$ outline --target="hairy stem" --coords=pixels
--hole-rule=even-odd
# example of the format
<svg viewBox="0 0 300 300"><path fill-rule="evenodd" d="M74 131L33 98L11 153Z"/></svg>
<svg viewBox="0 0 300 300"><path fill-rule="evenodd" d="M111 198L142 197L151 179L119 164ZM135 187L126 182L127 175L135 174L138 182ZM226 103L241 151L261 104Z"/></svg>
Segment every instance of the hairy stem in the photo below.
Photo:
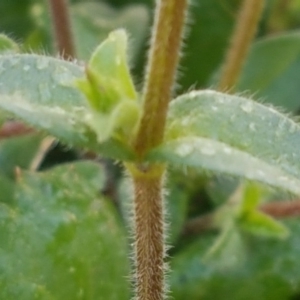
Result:
<svg viewBox="0 0 300 300"><path fill-rule="evenodd" d="M136 300L160 300L165 299L164 295L166 288L165 289L164 272L165 268L164 263L165 252L164 237L164 222L163 199L162 187L163 171L163 167L154 167L143 174L138 169L131 173L133 179L134 193L134 223L134 232L135 244L134 248L135 268L135 286Z"/></svg>
<svg viewBox="0 0 300 300"><path fill-rule="evenodd" d="M263 10L265 0L245 0L240 10L235 30L232 37L231 44L227 53L220 80L218 87L219 90L233 92L234 87L237 82L239 77L253 39L256 33L258 24Z"/></svg>
<svg viewBox="0 0 300 300"><path fill-rule="evenodd" d="M134 145L136 151L139 156L143 156L147 150L160 144L163 138L168 104L172 96L172 91L176 75L176 71L178 64L184 29L185 18L187 13L188 0L156 0L157 4L153 30L151 44L146 72L145 82L143 94L143 111Z"/></svg>
<svg viewBox="0 0 300 300"><path fill-rule="evenodd" d="M48 0L51 14L54 31L55 38L57 49L60 54L63 58L67 60L71 59L75 57L75 52L72 33L71 29L71 25L68 10L68 0Z"/></svg>

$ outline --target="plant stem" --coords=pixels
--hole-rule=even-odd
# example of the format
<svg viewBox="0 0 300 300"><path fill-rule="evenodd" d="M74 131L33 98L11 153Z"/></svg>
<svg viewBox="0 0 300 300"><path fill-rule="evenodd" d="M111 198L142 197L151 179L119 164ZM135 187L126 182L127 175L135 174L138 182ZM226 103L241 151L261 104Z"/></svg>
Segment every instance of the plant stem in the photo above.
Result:
<svg viewBox="0 0 300 300"><path fill-rule="evenodd" d="M148 61L148 66L146 70L145 82L143 94L143 111L134 145L137 154L141 157L150 149L160 144L163 140L166 117L169 102L172 96L172 91L176 75L176 71L178 64L184 29L185 18L187 13L188 0L157 0L156 10L150 51Z"/></svg>
<svg viewBox="0 0 300 300"><path fill-rule="evenodd" d="M300 217L300 200L287 201L283 200L282 202L272 202L261 205L258 209L262 212L274 218L279 219L295 217ZM191 235L200 234L206 231L213 230L217 229L214 220L215 213L213 212L205 215L194 218L187 222L183 230L182 235L187 235L187 236Z"/></svg>
<svg viewBox="0 0 300 300"><path fill-rule="evenodd" d="M68 7L68 0L48 0L52 19L57 50L64 59L69 60L75 57L75 52L72 33L71 28L71 24L69 16Z"/></svg>
<svg viewBox="0 0 300 300"><path fill-rule="evenodd" d="M244 0L244 1L240 10L235 30L232 37L231 44L227 53L220 80L218 87L219 90L233 92L234 87L237 82L249 50L253 39L256 33L261 14L263 10L265 0Z"/></svg>
<svg viewBox="0 0 300 300"><path fill-rule="evenodd" d="M135 285L136 300L162 300L166 298L164 257L165 257L163 196L163 178L165 170L165 165L148 165L142 163L144 154L152 148L158 145L163 141L168 105L172 96L172 90L176 75L176 71L180 55L185 19L187 12L188 0L157 0L156 12L154 22L151 44L146 72L143 96L143 110L136 136L133 140L133 147L141 163L127 165L133 181L134 195L135 230L134 234L135 244L134 252L135 264Z"/></svg>
<svg viewBox="0 0 300 300"><path fill-rule="evenodd" d="M25 125L24 123L17 121L7 121L7 122L3 124L3 125L0 129L0 139L8 138L13 137L24 135L31 133L35 131L34 129L30 127Z"/></svg>
<svg viewBox="0 0 300 300"><path fill-rule="evenodd" d="M135 222L134 230L135 244L134 250L135 254L135 291L137 300L160 300L164 299L165 288L164 273L165 268L164 261L165 256L164 233L164 217L163 204L162 181L162 173L163 169L154 167L151 171L144 174L133 174L134 194L135 198L134 202Z"/></svg>

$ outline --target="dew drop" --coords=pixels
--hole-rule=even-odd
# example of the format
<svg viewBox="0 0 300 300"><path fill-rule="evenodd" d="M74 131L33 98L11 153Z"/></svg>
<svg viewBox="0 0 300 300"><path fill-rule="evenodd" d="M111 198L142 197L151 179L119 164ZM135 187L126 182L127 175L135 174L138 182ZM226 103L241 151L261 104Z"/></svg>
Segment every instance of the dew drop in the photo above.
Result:
<svg viewBox="0 0 300 300"><path fill-rule="evenodd" d="M37 62L37 69L40 70L47 68L49 64L49 60L45 58L42 57L38 59Z"/></svg>
<svg viewBox="0 0 300 300"><path fill-rule="evenodd" d="M189 93L189 95L192 99L193 98L197 97L198 93L195 91L193 91Z"/></svg>
<svg viewBox="0 0 300 300"><path fill-rule="evenodd" d="M218 107L214 106L212 106L212 110L214 111L218 111Z"/></svg>
<svg viewBox="0 0 300 300"><path fill-rule="evenodd" d="M40 98L41 102L45 102L44 103L48 102L48 101L51 97L51 93L49 89L47 84L43 83L41 84L39 84L39 88Z"/></svg>
<svg viewBox="0 0 300 300"><path fill-rule="evenodd" d="M60 85L64 86L68 86L72 83L73 79L73 78L65 69L61 68L59 68L54 72L52 76L55 82L56 82Z"/></svg>
<svg viewBox="0 0 300 300"><path fill-rule="evenodd" d="M118 64L118 67L121 63L121 59L118 55L115 60L117 66Z"/></svg>
<svg viewBox="0 0 300 300"><path fill-rule="evenodd" d="M223 151L224 149L224 153L229 154L233 153L232 152L232 149L228 147L224 147Z"/></svg>
<svg viewBox="0 0 300 300"><path fill-rule="evenodd" d="M10 60L11 66L15 66L19 61L19 58L11 58Z"/></svg>
<svg viewBox="0 0 300 300"><path fill-rule="evenodd" d="M177 149L177 151L176 151L179 156L184 157L185 157L192 153L193 149L194 148L190 146L192 145L187 144L184 144L180 145Z"/></svg>
<svg viewBox="0 0 300 300"><path fill-rule="evenodd" d="M190 120L190 118L183 118L181 122L181 125L185 127L186 126L189 124Z"/></svg>
<svg viewBox="0 0 300 300"><path fill-rule="evenodd" d="M249 126L250 131L256 132L254 131L256 131L256 127L255 123L250 123Z"/></svg>
<svg viewBox="0 0 300 300"><path fill-rule="evenodd" d="M241 107L242 110L247 113L251 113L253 109L253 104L250 102L246 102L242 104Z"/></svg>
<svg viewBox="0 0 300 300"><path fill-rule="evenodd" d="M297 128L297 125L294 123L292 123L289 129L289 132L292 133L296 132Z"/></svg>
<svg viewBox="0 0 300 300"><path fill-rule="evenodd" d="M200 149L200 150L202 154L210 156L214 155L216 152L214 148L210 146L205 146Z"/></svg>
<svg viewBox="0 0 300 300"><path fill-rule="evenodd" d="M26 72L30 70L30 66L29 65L25 65L23 68L24 71Z"/></svg>

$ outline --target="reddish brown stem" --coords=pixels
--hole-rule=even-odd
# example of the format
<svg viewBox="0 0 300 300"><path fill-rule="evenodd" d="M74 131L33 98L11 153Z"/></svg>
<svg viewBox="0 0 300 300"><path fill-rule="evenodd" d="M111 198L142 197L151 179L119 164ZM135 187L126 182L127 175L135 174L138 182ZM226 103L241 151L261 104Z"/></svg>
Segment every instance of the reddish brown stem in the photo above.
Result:
<svg viewBox="0 0 300 300"><path fill-rule="evenodd" d="M274 202L273 202L265 204L261 206L260 205L260 210L265 213L273 217L278 219L285 218L300 216L300 200L296 200L292 201Z"/></svg>
<svg viewBox="0 0 300 300"><path fill-rule="evenodd" d="M165 255L164 242L164 221L162 188L162 177L133 176L134 191L135 197L134 203L135 219L135 276L136 300L160 300L164 299L165 290L164 277L164 259Z"/></svg>
<svg viewBox="0 0 300 300"><path fill-rule="evenodd" d="M300 200L294 200L292 201L272 202L264 204L259 207L259 210L274 218L279 219L295 217L300 217ZM190 235L199 234L209 230L216 229L214 222L214 213L210 213L203 216L200 216L188 221L183 230L183 235Z"/></svg>
<svg viewBox="0 0 300 300"><path fill-rule="evenodd" d="M71 28L71 24L69 16L68 8L68 4L67 0L48 0L51 14L54 31L55 38L57 49L60 54L64 59L69 60L75 57L75 53L72 33Z"/></svg>
<svg viewBox="0 0 300 300"><path fill-rule="evenodd" d="M28 134L34 132L34 129L25 125L24 123L17 121L7 121L7 122L3 124L3 125L0 129L0 139L14 137Z"/></svg>

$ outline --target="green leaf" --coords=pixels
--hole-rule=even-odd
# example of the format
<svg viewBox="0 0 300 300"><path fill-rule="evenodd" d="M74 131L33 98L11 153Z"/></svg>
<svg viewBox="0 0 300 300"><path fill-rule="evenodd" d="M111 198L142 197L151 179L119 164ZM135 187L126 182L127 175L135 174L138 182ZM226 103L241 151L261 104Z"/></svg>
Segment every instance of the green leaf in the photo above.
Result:
<svg viewBox="0 0 300 300"><path fill-rule="evenodd" d="M267 215L258 211L253 211L241 215L238 221L241 228L255 235L259 235L267 237L285 238L290 234L287 228L279 222Z"/></svg>
<svg viewBox="0 0 300 300"><path fill-rule="evenodd" d="M210 300L226 298L236 300L267 300L265 299L286 300L296 298L299 292L300 276L299 250L300 240L299 234L300 226L299 219L295 219L284 222L291 232L291 235L285 240L264 239L257 237L248 237L244 236L242 251L239 255L244 255L245 259L234 265L229 268L221 268L216 265L213 260L207 261L202 260L213 240L213 235L206 235L202 236L180 252L172 259L171 264L172 271L170 280L172 297L177 300L194 299ZM233 246L229 252L229 248L224 249L224 254L229 260L236 250ZM220 256L222 252L220 248Z"/></svg>
<svg viewBox="0 0 300 300"><path fill-rule="evenodd" d="M0 53L1 55L11 53L18 52L18 45L11 39L7 36L3 34L0 34Z"/></svg>
<svg viewBox="0 0 300 300"><path fill-rule="evenodd" d="M254 43L247 60L239 81L238 81L236 89L241 92L246 91L250 93L255 93L256 97L262 98L265 101L277 106L283 107L289 111L296 111L300 106L299 96L300 92L300 87L298 81L298 75L300 72L300 31L286 33L272 37L268 37Z"/></svg>
<svg viewBox="0 0 300 300"><path fill-rule="evenodd" d="M165 162L182 169L189 167L196 168L202 171L212 171L217 173L221 172L227 174L246 178L250 180L255 180L276 187L283 189L295 194L300 194L300 183L299 179L281 169L280 166L272 165L267 163L263 160L258 158L243 151L238 150L224 143L208 139L191 136L192 137L181 138L167 142L150 152L147 157L149 161L156 161Z"/></svg>
<svg viewBox="0 0 300 300"><path fill-rule="evenodd" d="M195 91L178 98L172 102L169 111L167 125L166 140L163 145L151 151L148 156L149 161L161 161L170 163L180 167L187 166L239 176L269 184L299 195L300 159L300 154L298 150L300 143L300 127L291 119L271 108L245 98L223 94L211 91Z"/></svg>
<svg viewBox="0 0 300 300"><path fill-rule="evenodd" d="M129 284L125 277L129 274L129 262L127 258L127 240L111 203L99 194L105 183L104 173L100 165L89 162L79 162L75 164L61 166L40 174L24 173L19 182L16 197L16 205L11 207L1 203L0 216L1 220L0 231L1 242L0 249L0 298L9 300L16 299L85 299L129 299Z"/></svg>
<svg viewBox="0 0 300 300"><path fill-rule="evenodd" d="M108 37L94 52L86 68L86 78L77 80L76 84L80 90L84 93L91 107L91 116L89 123L97 134L98 141L102 142L113 136L125 142L130 138L139 118L139 108L137 100L137 96L129 71L126 54L127 44L127 36L125 30L118 30L111 33Z"/></svg>
<svg viewBox="0 0 300 300"><path fill-rule="evenodd" d="M119 159L128 159L133 156L128 147L119 141L111 139L101 144L98 143L96 133L88 126L88 121L91 117L91 113L87 102L83 96L74 86L74 80L83 76L83 69L76 64L48 57L35 55L5 55L0 57L0 63L3 67L0 73L0 106L3 111L7 112L7 116L15 116L20 118L27 123L43 130L68 144L86 148Z"/></svg>
<svg viewBox="0 0 300 300"><path fill-rule="evenodd" d="M18 167L25 169L29 168L32 161L36 155L38 151L44 137L40 134L35 133L33 134L5 139L0 141L0 173L12 179L14 176L15 168ZM22 151L19 150L22 149Z"/></svg>

